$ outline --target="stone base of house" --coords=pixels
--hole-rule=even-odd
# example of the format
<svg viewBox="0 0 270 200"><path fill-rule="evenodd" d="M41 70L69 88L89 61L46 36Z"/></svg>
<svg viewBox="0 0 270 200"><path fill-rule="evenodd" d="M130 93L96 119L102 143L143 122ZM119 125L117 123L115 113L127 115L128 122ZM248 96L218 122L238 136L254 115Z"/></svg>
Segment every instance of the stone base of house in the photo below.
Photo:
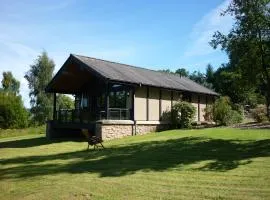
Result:
<svg viewBox="0 0 270 200"><path fill-rule="evenodd" d="M126 136L139 135L146 134L147 133L160 131L169 129L171 125L167 122L153 121L143 121L121 120L100 120L95 123L95 128L90 127L72 126L61 126L57 125L52 121L47 121L46 133L46 137L49 139L64 137L69 137L82 136L81 129L87 129L91 132L100 137L104 140L109 140L117 138L121 138Z"/></svg>
<svg viewBox="0 0 270 200"><path fill-rule="evenodd" d="M109 140L117 138L121 138L127 136L138 135L147 134L145 133L160 131L165 130L170 128L170 124L165 122L153 121L142 121L136 122L129 120L102 120L97 122L96 127L96 135L100 137L104 140Z"/></svg>

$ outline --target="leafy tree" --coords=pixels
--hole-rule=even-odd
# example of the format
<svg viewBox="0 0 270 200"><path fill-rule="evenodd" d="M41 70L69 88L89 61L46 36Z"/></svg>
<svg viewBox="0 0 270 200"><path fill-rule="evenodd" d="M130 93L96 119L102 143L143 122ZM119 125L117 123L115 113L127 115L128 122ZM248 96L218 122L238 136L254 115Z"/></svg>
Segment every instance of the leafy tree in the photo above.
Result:
<svg viewBox="0 0 270 200"><path fill-rule="evenodd" d="M184 68L180 68L176 70L175 73L181 75L179 76L188 77L189 75L189 71L188 71Z"/></svg>
<svg viewBox="0 0 270 200"><path fill-rule="evenodd" d="M217 99L214 104L206 109L207 113L208 112L207 115L211 118L213 118L213 121L220 125L229 125L238 123L242 122L243 118L243 116L242 112L237 110L233 110L232 105L229 98L227 97L222 97L218 99ZM212 117L211 114L209 112L211 109L212 111Z"/></svg>
<svg viewBox="0 0 270 200"><path fill-rule="evenodd" d="M198 71L193 71L195 72L192 72L189 76L190 79L202 85L206 82L206 78L204 74Z"/></svg>
<svg viewBox="0 0 270 200"><path fill-rule="evenodd" d="M164 69L160 70L157 71L161 72L168 73L174 73L169 69Z"/></svg>
<svg viewBox="0 0 270 200"><path fill-rule="evenodd" d="M213 39L210 43L215 49L220 45L222 50L225 50L229 57L229 63L232 69L232 71L236 73L239 79L239 85L251 88L258 88L265 97L267 108L267 114L270 119L270 11L269 0L233 0L227 9L223 14L224 15L228 14L234 16L235 22L229 34L225 35L218 31L213 35Z"/></svg>
<svg viewBox="0 0 270 200"><path fill-rule="evenodd" d="M256 87L248 85L245 85L242 80L243 80L241 74L235 71L234 70L229 64L227 64L217 69L217 70L214 74L214 76L212 82L214 90L224 96L229 96L232 102L238 104L246 105L250 105L254 107L263 100L263 98L260 94L260 93Z"/></svg>
<svg viewBox="0 0 270 200"><path fill-rule="evenodd" d="M0 91L0 128L24 128L28 126L28 121L29 115L27 111L24 107L21 97L12 92Z"/></svg>
<svg viewBox="0 0 270 200"><path fill-rule="evenodd" d="M215 72L212 65L210 64L209 63L206 67L206 72L205 77L206 75L206 81L207 83L212 85L214 81L214 74Z"/></svg>
<svg viewBox="0 0 270 200"><path fill-rule="evenodd" d="M68 96L67 95L59 94L57 97L57 109L74 109L74 100Z"/></svg>
<svg viewBox="0 0 270 200"><path fill-rule="evenodd" d="M45 121L52 118L52 106L53 104L52 99L52 95L44 92L45 88L49 82L52 78L55 65L52 59L49 58L46 52L42 52L35 61L33 65L30 65L30 69L24 76L28 82L28 87L29 85L30 92L29 97L30 95L31 112L33 115L33 119L37 124L41 124L45 123Z"/></svg>
<svg viewBox="0 0 270 200"><path fill-rule="evenodd" d="M189 75L189 79L193 80L194 81L199 84L211 89L212 88L212 84L208 82L207 81L208 78L207 78L206 74L202 73L198 71L195 71Z"/></svg>
<svg viewBox="0 0 270 200"><path fill-rule="evenodd" d="M1 82L2 84L3 90L10 92L14 92L15 94L19 94L20 82L14 78L12 72L8 71L7 72L3 72L3 78Z"/></svg>

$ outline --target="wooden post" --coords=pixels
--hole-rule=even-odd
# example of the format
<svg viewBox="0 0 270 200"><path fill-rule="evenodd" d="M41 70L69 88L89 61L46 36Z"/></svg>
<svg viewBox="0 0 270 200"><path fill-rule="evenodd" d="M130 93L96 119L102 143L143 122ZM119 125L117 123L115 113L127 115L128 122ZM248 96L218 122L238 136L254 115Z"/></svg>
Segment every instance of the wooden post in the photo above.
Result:
<svg viewBox="0 0 270 200"><path fill-rule="evenodd" d="M147 85L147 97L146 101L147 99L146 106L146 111L147 121L149 121L149 88Z"/></svg>
<svg viewBox="0 0 270 200"><path fill-rule="evenodd" d="M53 120L56 120L56 93L53 93Z"/></svg>
<svg viewBox="0 0 270 200"><path fill-rule="evenodd" d="M110 92L109 89L109 83L106 83L106 102L105 106L106 112L106 119L109 119L109 104L110 106L109 99Z"/></svg>
<svg viewBox="0 0 270 200"><path fill-rule="evenodd" d="M198 121L200 122L201 121L200 118L200 95L198 93Z"/></svg>
<svg viewBox="0 0 270 200"><path fill-rule="evenodd" d="M171 122L173 119L173 111L172 113L173 107L173 91L171 91Z"/></svg>
<svg viewBox="0 0 270 200"><path fill-rule="evenodd" d="M131 102L132 100L131 104L132 108L131 107L130 119L133 120L135 119L135 113L134 109L135 105L134 107L135 103L135 88L132 88L131 91L131 95L130 93L131 97Z"/></svg>
<svg viewBox="0 0 270 200"><path fill-rule="evenodd" d="M162 116L162 89L160 89L159 92L159 120L161 120Z"/></svg>

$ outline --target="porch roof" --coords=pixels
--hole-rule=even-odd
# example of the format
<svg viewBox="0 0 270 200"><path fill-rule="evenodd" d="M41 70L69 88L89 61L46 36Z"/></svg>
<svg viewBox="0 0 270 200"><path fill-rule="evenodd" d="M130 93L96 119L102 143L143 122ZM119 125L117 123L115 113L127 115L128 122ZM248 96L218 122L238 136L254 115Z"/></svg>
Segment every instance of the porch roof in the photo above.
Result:
<svg viewBox="0 0 270 200"><path fill-rule="evenodd" d="M71 54L66 62L48 85L46 89L47 92L51 92L55 90L54 86L58 78L62 75L61 71L64 71L65 65L70 62L77 63L77 68L82 67L86 69L91 73L98 77L107 81L112 81L129 84L142 85L168 89L174 90L187 91L198 93L214 95L218 95L217 93L185 77L181 77L178 75L166 73L129 65L90 57L83 56L79 55Z"/></svg>

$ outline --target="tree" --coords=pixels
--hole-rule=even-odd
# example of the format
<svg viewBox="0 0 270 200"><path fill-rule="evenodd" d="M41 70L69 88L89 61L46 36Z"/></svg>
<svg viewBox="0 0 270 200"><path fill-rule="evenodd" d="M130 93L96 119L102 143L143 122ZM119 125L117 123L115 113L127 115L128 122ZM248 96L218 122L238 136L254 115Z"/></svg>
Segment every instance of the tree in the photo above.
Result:
<svg viewBox="0 0 270 200"><path fill-rule="evenodd" d="M228 14L234 16L235 22L229 34L225 35L218 31L213 35L213 39L210 43L214 49L221 45L221 50L225 50L229 58L229 64L233 72L239 75L239 83L243 86L258 89L265 97L267 108L267 114L270 120L270 11L269 0L233 0L230 4L226 11L221 14L225 15Z"/></svg>
<svg viewBox="0 0 270 200"><path fill-rule="evenodd" d="M28 126L28 121L29 115L27 111L24 107L21 97L12 92L0 91L0 128L24 128Z"/></svg>
<svg viewBox="0 0 270 200"><path fill-rule="evenodd" d="M57 109L74 109L74 100L68 96L67 95L59 94L57 97Z"/></svg>
<svg viewBox="0 0 270 200"><path fill-rule="evenodd" d="M181 75L179 76L188 77L189 76L189 72L184 68L180 68L176 70L175 73Z"/></svg>
<svg viewBox="0 0 270 200"><path fill-rule="evenodd" d="M210 64L209 63L206 67L206 75L205 73L206 78L206 82L210 84L213 84L214 78L214 74L215 72L212 65Z"/></svg>
<svg viewBox="0 0 270 200"><path fill-rule="evenodd" d="M53 106L52 98L52 94L45 93L45 88L49 82L52 78L55 65L53 60L49 58L46 52L42 52L35 61L33 65L30 65L30 69L24 76L28 82L28 85L30 90L29 97L30 95L31 112L33 115L33 119L38 125L45 123L45 121L52 118L52 104Z"/></svg>
<svg viewBox="0 0 270 200"><path fill-rule="evenodd" d="M207 83L207 79L206 74L202 73L198 71L192 71L194 72L189 75L189 79L190 79L194 81L199 84L211 89L212 88L212 84L208 82Z"/></svg>
<svg viewBox="0 0 270 200"><path fill-rule="evenodd" d="M2 86L4 91L13 92L16 94L19 94L20 82L13 77L12 72L8 71L7 72L3 72L3 77L2 82L1 80Z"/></svg>
<svg viewBox="0 0 270 200"><path fill-rule="evenodd" d="M229 63L225 65L223 65L217 69L214 73L214 75L212 81L213 87L215 91L224 96L229 96L232 102L236 104L249 105L253 107L254 107L259 103L263 102L263 98L262 96L256 87L248 85L243 84L242 78L240 73L235 71L230 65Z"/></svg>
<svg viewBox="0 0 270 200"><path fill-rule="evenodd" d="M163 70L158 70L159 72L168 73L174 73L169 69L161 69Z"/></svg>

